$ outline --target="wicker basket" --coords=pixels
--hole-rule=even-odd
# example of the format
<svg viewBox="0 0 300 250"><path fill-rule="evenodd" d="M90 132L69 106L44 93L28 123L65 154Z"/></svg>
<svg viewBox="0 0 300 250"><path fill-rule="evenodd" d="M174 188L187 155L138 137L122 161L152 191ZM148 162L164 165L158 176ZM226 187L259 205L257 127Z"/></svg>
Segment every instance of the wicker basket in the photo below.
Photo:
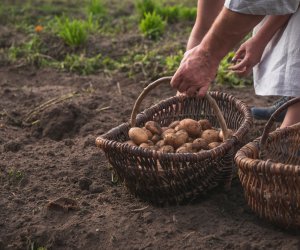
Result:
<svg viewBox="0 0 300 250"><path fill-rule="evenodd" d="M180 96L175 96L160 102L137 115L137 120L135 117L139 105L147 92L162 83L170 83L170 77L164 77L149 85L143 92L137 100L131 116L131 123L124 123L96 139L96 144L104 151L106 156L121 180L123 180L130 192L138 196L144 200L149 201L157 205L170 204L182 204L197 198L202 194L218 186L230 186L233 168L233 158L236 151L235 147L243 138L249 130L252 124L252 116L247 106L242 102L230 95L218 92L210 92L211 99L208 97L203 99ZM236 130L232 138L227 139L219 146L211 150L205 150L198 153L164 153L133 146L123 143L129 139L128 134L131 124L141 127L149 120L157 121L162 126L168 126L172 121L184 119L184 118L201 119L208 119L214 127L218 127L222 119L226 122L229 128ZM225 116L220 117L217 110L210 104L213 99L217 104L220 110ZM226 129L223 123L222 127L224 134Z"/></svg>
<svg viewBox="0 0 300 250"><path fill-rule="evenodd" d="M270 131L274 122L283 110L295 103L300 101L300 98L294 98L286 103L275 112L267 123L261 137L249 143L240 149L236 154L235 161L238 167L238 174L245 192L245 196L249 205L259 216L284 227L300 228L300 134L300 123L283 129L279 129L272 132Z"/></svg>

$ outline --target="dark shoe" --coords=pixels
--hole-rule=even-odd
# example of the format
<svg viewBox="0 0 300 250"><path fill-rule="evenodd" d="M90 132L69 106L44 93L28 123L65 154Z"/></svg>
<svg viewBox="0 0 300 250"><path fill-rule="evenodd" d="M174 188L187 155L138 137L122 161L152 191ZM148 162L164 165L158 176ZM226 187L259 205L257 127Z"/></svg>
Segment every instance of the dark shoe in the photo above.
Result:
<svg viewBox="0 0 300 250"><path fill-rule="evenodd" d="M254 119L261 120L269 120L269 119L274 112L281 106L289 100L290 100L290 97L288 97L284 96L275 102L272 106L266 107L255 107L251 108L252 116L253 114ZM286 110L281 113L276 121L277 122L282 122L285 116L286 112Z"/></svg>

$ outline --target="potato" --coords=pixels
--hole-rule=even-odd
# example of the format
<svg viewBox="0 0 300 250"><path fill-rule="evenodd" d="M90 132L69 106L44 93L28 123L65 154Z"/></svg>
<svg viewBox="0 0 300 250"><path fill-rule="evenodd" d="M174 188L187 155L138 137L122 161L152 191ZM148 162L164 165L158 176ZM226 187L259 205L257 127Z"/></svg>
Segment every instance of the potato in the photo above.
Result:
<svg viewBox="0 0 300 250"><path fill-rule="evenodd" d="M208 146L208 144L206 140L202 138L198 138L194 140L192 144L193 149L195 149L197 151L201 150L205 150L209 149Z"/></svg>
<svg viewBox="0 0 300 250"><path fill-rule="evenodd" d="M124 143L132 146L138 146L131 140L127 140L129 141L125 141Z"/></svg>
<svg viewBox="0 0 300 250"><path fill-rule="evenodd" d="M188 150L190 149L184 146L180 147L176 150L176 153L189 153L192 151Z"/></svg>
<svg viewBox="0 0 300 250"><path fill-rule="evenodd" d="M202 129L203 130L212 129L212 126L209 120L205 119L202 119L197 122L200 124L200 125Z"/></svg>
<svg viewBox="0 0 300 250"><path fill-rule="evenodd" d="M158 135L162 134L162 130L160 126L157 122L153 121L149 121L145 123L145 128L152 132L154 134L158 134Z"/></svg>
<svg viewBox="0 0 300 250"><path fill-rule="evenodd" d="M186 147L187 148L189 152L193 152L193 153L198 151L193 148L193 143L188 142L188 143L183 144L182 147Z"/></svg>
<svg viewBox="0 0 300 250"><path fill-rule="evenodd" d="M147 133L148 137L148 139L151 139L153 136L152 132L146 128L145 127L141 128Z"/></svg>
<svg viewBox="0 0 300 250"><path fill-rule="evenodd" d="M179 131L175 133L175 138L173 146L172 144L171 144L174 148L178 148L179 147L185 143L187 142L189 137L187 132L183 130L179 130Z"/></svg>
<svg viewBox="0 0 300 250"><path fill-rule="evenodd" d="M187 118L182 120L181 120L178 126L181 128L179 129L183 129L190 135L188 136L195 137L199 137L201 134L202 130L200 124L196 121L192 119Z"/></svg>
<svg viewBox="0 0 300 250"><path fill-rule="evenodd" d="M165 145L165 141L164 140L160 140L156 143L155 147L156 146L160 148Z"/></svg>
<svg viewBox="0 0 300 250"><path fill-rule="evenodd" d="M205 139L206 140L208 144L212 142L218 142L219 140L219 131L218 131L214 129L207 129L202 132L201 138Z"/></svg>
<svg viewBox="0 0 300 250"><path fill-rule="evenodd" d="M141 143L139 146L139 147L144 148L148 148L149 150L150 146L148 143Z"/></svg>
<svg viewBox="0 0 300 250"><path fill-rule="evenodd" d="M155 134L154 136L153 134L153 138L152 136L151 140L155 145L160 139L161 141L161 139L160 135Z"/></svg>
<svg viewBox="0 0 300 250"><path fill-rule="evenodd" d="M175 129L175 127L179 125L180 121L173 121L169 126L169 128L171 128Z"/></svg>
<svg viewBox="0 0 300 250"><path fill-rule="evenodd" d="M159 150L160 152L167 153L174 153L175 152L174 148L170 145L164 145L166 146L162 146Z"/></svg>
<svg viewBox="0 0 300 250"><path fill-rule="evenodd" d="M219 134L219 138L222 142L224 139L223 132L224 131L220 130ZM234 134L233 130L229 129L228 130L228 138L229 138Z"/></svg>
<svg viewBox="0 0 300 250"><path fill-rule="evenodd" d="M212 142L208 144L209 149L212 149L220 145L222 143L220 142Z"/></svg>
<svg viewBox="0 0 300 250"><path fill-rule="evenodd" d="M161 127L162 131L163 132L164 132L170 128L168 127Z"/></svg>
<svg viewBox="0 0 300 250"><path fill-rule="evenodd" d="M171 133L175 133L175 130L171 128L169 128L162 133L162 138L164 138L166 134Z"/></svg>
<svg viewBox="0 0 300 250"><path fill-rule="evenodd" d="M140 144L148 141L148 135L142 128L136 127L132 127L131 129L130 127L129 133L128 131L129 137L135 144L140 145Z"/></svg>
<svg viewBox="0 0 300 250"><path fill-rule="evenodd" d="M158 151L159 149L159 147L155 145L151 146L148 148L151 150Z"/></svg>
<svg viewBox="0 0 300 250"><path fill-rule="evenodd" d="M194 138L189 137L188 140L188 142L193 142L194 140Z"/></svg>
<svg viewBox="0 0 300 250"><path fill-rule="evenodd" d="M174 133L169 133L165 134L163 138L166 145L172 145L172 147L175 143L176 138L176 134Z"/></svg>

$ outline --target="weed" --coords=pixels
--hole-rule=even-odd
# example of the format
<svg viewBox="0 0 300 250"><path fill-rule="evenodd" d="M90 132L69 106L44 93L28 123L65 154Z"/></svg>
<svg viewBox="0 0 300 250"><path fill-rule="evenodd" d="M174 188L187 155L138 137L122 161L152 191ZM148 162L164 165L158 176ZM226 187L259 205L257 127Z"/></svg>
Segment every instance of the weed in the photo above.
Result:
<svg viewBox="0 0 300 250"><path fill-rule="evenodd" d="M161 16L154 12L152 13L147 13L145 14L145 18L140 22L140 26L139 24L140 29L145 36L151 39L158 39L163 33L165 29L166 24L161 17Z"/></svg>
<svg viewBox="0 0 300 250"><path fill-rule="evenodd" d="M135 4L138 14L141 19L144 18L145 18L146 13L152 13L156 11L159 7L156 1L154 0L137 0Z"/></svg>
<svg viewBox="0 0 300 250"><path fill-rule="evenodd" d="M15 182L13 181L17 181L17 182L23 179L24 175L20 170L16 170L11 168L8 172L8 176L10 181Z"/></svg>
<svg viewBox="0 0 300 250"><path fill-rule="evenodd" d="M90 0L87 6L87 9L88 15L92 14L94 16L100 17L105 15L106 13L106 11L104 5L101 0Z"/></svg>
<svg viewBox="0 0 300 250"><path fill-rule="evenodd" d="M183 51L181 50L179 50L178 54L169 56L167 56L165 60L166 68L166 74L173 73L178 68L183 57Z"/></svg>
<svg viewBox="0 0 300 250"><path fill-rule="evenodd" d="M180 10L181 6L177 5L173 5L175 6L171 6L161 7L157 9L157 13L164 19L168 22L170 23L174 23L178 21L179 19L180 14Z"/></svg>
<svg viewBox="0 0 300 250"><path fill-rule="evenodd" d="M228 84L234 87L242 87L246 85L248 85L252 83L252 80L249 78L243 77L241 78L237 76L232 72L228 69L231 65L231 61L234 55L234 52L230 52L227 56L224 57L220 64L218 69L218 73L216 77L216 80L218 84Z"/></svg>
<svg viewBox="0 0 300 250"><path fill-rule="evenodd" d="M31 35L31 39L19 46L11 46L8 50L8 60L13 63L17 62L17 61L21 60L23 62L20 64L25 64L34 65L38 67L46 63L47 56L43 55L41 52L41 43L40 39L38 35Z"/></svg>
<svg viewBox="0 0 300 250"><path fill-rule="evenodd" d="M88 35L87 26L85 21L75 19L71 21L69 18L65 17L60 18L56 17L58 31L58 35L62 38L65 43L70 46L78 46L83 44L87 41Z"/></svg>
<svg viewBox="0 0 300 250"><path fill-rule="evenodd" d="M77 72L78 74L85 75L91 74L96 72L101 66L100 57L101 59L101 54L91 58L87 58L84 54L78 55L73 54L71 55L67 55L64 60L58 64L56 62L54 66L61 68L61 69L73 72Z"/></svg>
<svg viewBox="0 0 300 250"><path fill-rule="evenodd" d="M197 9L196 7L194 8L190 8L182 6L180 9L179 16L179 20L194 21L196 18L197 13Z"/></svg>

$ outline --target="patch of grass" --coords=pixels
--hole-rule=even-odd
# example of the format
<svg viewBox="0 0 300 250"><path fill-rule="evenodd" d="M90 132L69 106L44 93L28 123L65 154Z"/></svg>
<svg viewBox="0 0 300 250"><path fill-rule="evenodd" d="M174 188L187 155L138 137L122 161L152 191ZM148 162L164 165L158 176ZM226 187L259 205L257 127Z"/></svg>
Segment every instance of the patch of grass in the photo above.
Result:
<svg viewBox="0 0 300 250"><path fill-rule="evenodd" d="M146 13L152 13L156 11L159 7L157 1L153 0L137 0L135 3L136 8L139 16L141 19L145 17Z"/></svg>
<svg viewBox="0 0 300 250"><path fill-rule="evenodd" d="M142 33L147 37L151 39L157 39L164 33L166 24L165 21L163 21L162 17L154 12L152 13L146 13L144 18L140 23L139 27Z"/></svg>
<svg viewBox="0 0 300 250"><path fill-rule="evenodd" d="M166 57L165 62L166 67L165 71L166 75L173 74L174 74L175 71L179 66L184 54L182 50L179 50L179 52L177 54L168 56Z"/></svg>
<svg viewBox="0 0 300 250"><path fill-rule="evenodd" d="M87 8L86 6L88 15L92 14L94 16L100 17L105 15L106 14L106 10L104 5L102 1L100 0L90 0L88 3Z"/></svg>
<svg viewBox="0 0 300 250"><path fill-rule="evenodd" d="M86 75L94 73L101 67L101 54L91 58L86 57L85 54L75 55L77 54L70 54L72 55L67 55L64 60L64 61L57 63L53 64L53 66L60 68L60 69L68 71L77 73L81 75Z"/></svg>
<svg viewBox="0 0 300 250"><path fill-rule="evenodd" d="M244 77L239 77L232 72L228 69L231 65L231 61L234 55L234 52L230 52L227 56L224 57L219 66L218 71L216 78L217 83L219 84L223 84L230 85L234 87L244 87L244 86L252 84L252 80L250 78Z"/></svg>
<svg viewBox="0 0 300 250"><path fill-rule="evenodd" d="M196 7L190 8L182 6L181 7L179 13L179 20L194 21L196 19L197 13L197 9Z"/></svg>
<svg viewBox="0 0 300 250"><path fill-rule="evenodd" d="M61 17L63 18L56 17L57 25L57 30L59 37L61 37L66 44L70 46L75 47L83 44L86 43L88 36L87 26L85 21L75 19L71 20L67 17Z"/></svg>
<svg viewBox="0 0 300 250"><path fill-rule="evenodd" d="M38 67L42 66L42 65L46 64L47 59L51 58L47 56L43 54L42 55L41 42L39 36L34 34L35 35L31 35L30 39L26 42L22 44L19 46L14 46L14 45L9 48L7 52L9 62L14 63L18 62L19 64L24 65L34 65Z"/></svg>

